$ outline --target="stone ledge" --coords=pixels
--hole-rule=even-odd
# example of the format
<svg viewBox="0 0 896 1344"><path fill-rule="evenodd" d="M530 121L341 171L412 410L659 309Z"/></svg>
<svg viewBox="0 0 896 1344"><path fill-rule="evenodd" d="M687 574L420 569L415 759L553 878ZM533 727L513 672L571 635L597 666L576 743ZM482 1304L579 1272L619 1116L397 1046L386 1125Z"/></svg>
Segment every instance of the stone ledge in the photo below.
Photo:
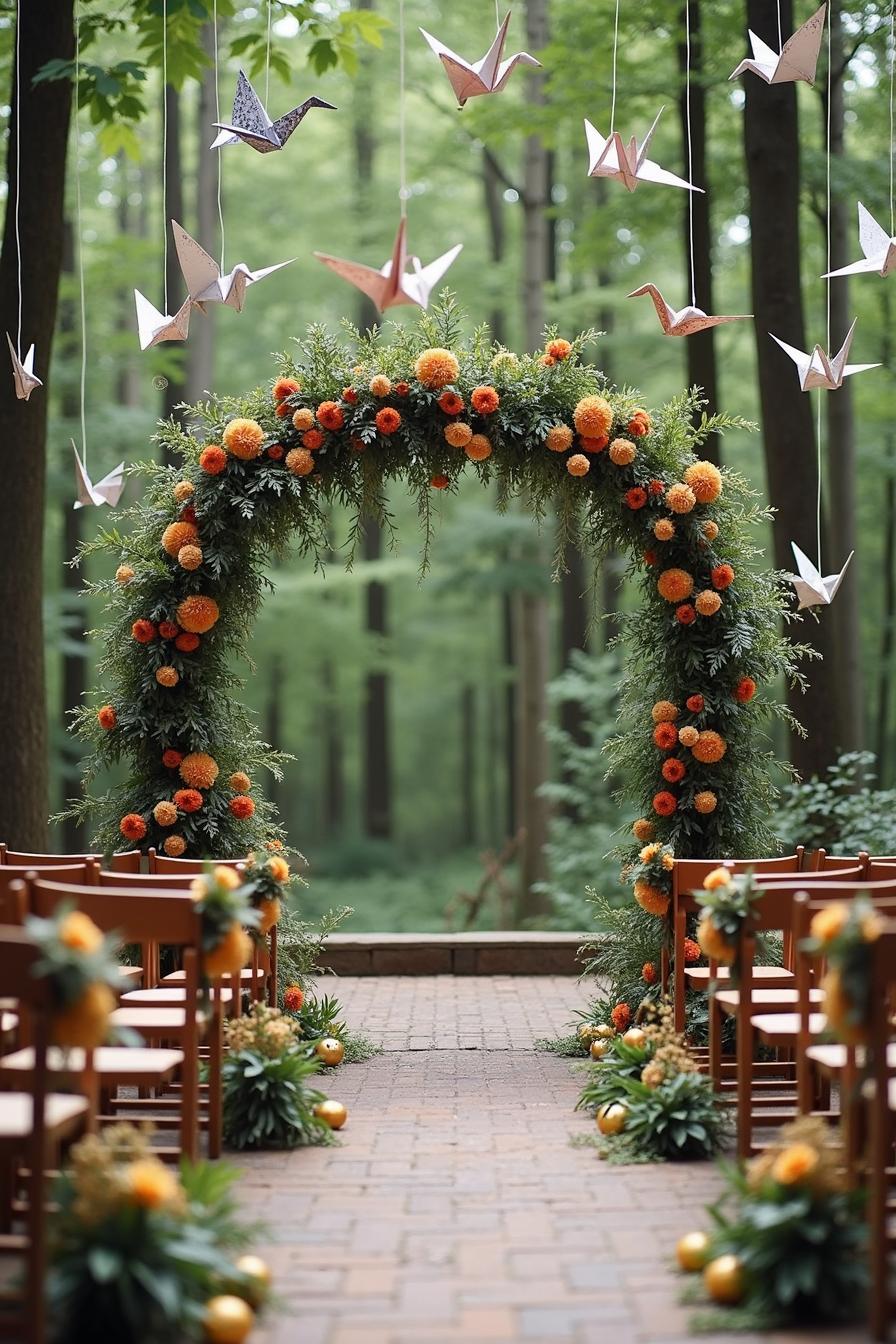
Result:
<svg viewBox="0 0 896 1344"><path fill-rule="evenodd" d="M376 933L366 934L334 934L327 940L320 959L323 968L344 976L515 975L579 975L582 969L576 953L587 935L578 933L496 932L492 933L409 934Z"/></svg>

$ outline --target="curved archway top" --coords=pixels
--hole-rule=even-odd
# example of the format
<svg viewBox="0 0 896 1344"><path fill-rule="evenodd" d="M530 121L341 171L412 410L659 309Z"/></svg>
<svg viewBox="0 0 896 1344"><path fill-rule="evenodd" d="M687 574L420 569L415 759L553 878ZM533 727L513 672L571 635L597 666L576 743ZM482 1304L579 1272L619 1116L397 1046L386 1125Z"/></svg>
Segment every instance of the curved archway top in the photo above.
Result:
<svg viewBox="0 0 896 1344"><path fill-rule="evenodd" d="M244 398L219 398L192 408L186 429L167 422L157 440L184 459L181 469L142 463L130 470L145 479L144 497L123 515L126 529L108 528L81 551L114 556L116 577L89 587L107 597L104 655L97 669L104 689L76 715L76 728L94 745L76 815L93 818L100 849L155 846L171 854L230 856L281 838L273 809L260 790L259 773L280 766L236 696L231 656L247 647L270 556L293 540L302 554L325 557L328 501L347 505L356 519L383 511L385 481L402 477L416 495L428 546L432 499L466 472L498 485L499 506L518 493L538 517L556 509L562 531L595 557L610 548L629 552L641 602L623 621L629 669L620 690L619 732L610 745L609 761L638 820L620 848L648 908L669 885L662 855L732 856L769 851L773 763L762 717L787 711L774 700L775 682L795 675L799 650L781 632L785 604L779 576L765 569L752 537L766 518L739 476L698 459L706 434L743 423L719 416L693 424L700 396L687 392L653 413L632 388L614 388L581 357L594 332L568 342L549 332L544 351L519 357L494 345L485 327L465 341L454 301L446 296L414 326L362 336L348 326L340 338L317 326L282 361L278 379ZM88 792L98 770L124 759L130 767L126 781L100 799ZM657 841L658 850L636 858L643 842Z"/></svg>

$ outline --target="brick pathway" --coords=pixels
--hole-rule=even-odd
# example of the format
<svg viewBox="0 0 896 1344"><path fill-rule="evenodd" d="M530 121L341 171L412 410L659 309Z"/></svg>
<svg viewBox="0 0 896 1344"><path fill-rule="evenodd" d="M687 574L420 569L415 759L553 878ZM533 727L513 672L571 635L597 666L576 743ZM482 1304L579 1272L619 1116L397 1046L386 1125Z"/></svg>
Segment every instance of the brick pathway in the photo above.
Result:
<svg viewBox="0 0 896 1344"><path fill-rule="evenodd" d="M586 997L574 980L548 977L342 979L335 985L349 1020L384 1045L385 1053L364 1064L345 1066L329 1077L329 1093L348 1104L350 1115L340 1147L244 1157L240 1197L248 1215L264 1220L272 1240L258 1248L271 1264L284 1310L252 1338L259 1344L680 1344L687 1339L687 1312L677 1304L681 1281L669 1268L675 1238L700 1222L699 1211L719 1188L712 1164L615 1168L600 1162L592 1150L569 1147L568 1135L592 1130L593 1120L572 1113L579 1083L568 1061L533 1051L534 1037L561 1033ZM772 1344L817 1344L818 1335L764 1336ZM831 1344L866 1338L842 1332L823 1336ZM759 1335L724 1336L725 1340L759 1344Z"/></svg>

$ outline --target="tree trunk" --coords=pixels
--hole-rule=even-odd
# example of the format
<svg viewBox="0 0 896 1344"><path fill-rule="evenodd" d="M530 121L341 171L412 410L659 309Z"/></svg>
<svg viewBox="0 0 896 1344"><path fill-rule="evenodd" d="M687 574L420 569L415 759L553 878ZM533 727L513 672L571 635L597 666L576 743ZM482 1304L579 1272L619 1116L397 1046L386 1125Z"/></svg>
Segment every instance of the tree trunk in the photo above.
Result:
<svg viewBox="0 0 896 1344"><path fill-rule="evenodd" d="M503 696L504 740L504 754L506 781L506 835L513 836L521 823L518 793L517 731L518 711L517 659L515 621L515 594L505 591L501 597L502 658L506 679Z"/></svg>
<svg viewBox="0 0 896 1344"><path fill-rule="evenodd" d="M468 683L461 686L460 703L460 767L461 843L468 847L476 843L477 835L476 740L476 690L473 684Z"/></svg>
<svg viewBox="0 0 896 1344"><path fill-rule="evenodd" d="M205 71L200 83L197 104L196 128L198 151L195 185L195 206L196 236L204 248L217 257L220 251L217 216L217 194L218 172L221 156L208 152L209 129L215 119L216 92L214 67L210 65ZM186 401L193 403L201 399L214 383L214 348L215 324L210 318L197 313L190 329L190 339L187 345ZM212 60L214 49L214 37L211 25L205 25L203 32L203 48Z"/></svg>
<svg viewBox="0 0 896 1344"><path fill-rule="evenodd" d="M679 104L682 139L687 154L688 103L685 80L687 63L686 20L690 25L690 71L691 181L704 188L704 193L684 192L684 233L686 256L690 248L691 209L693 213L694 282L696 304L709 314L714 312L712 288L712 240L710 214L710 193L706 152L707 130L700 0L684 0L680 18L682 38L678 45L678 63L682 81ZM711 328L697 333L683 341L686 355L688 386L699 386L705 394L707 414L716 413L719 405L715 340L715 330ZM719 436L711 435L701 449L701 456L719 463Z"/></svg>
<svg viewBox="0 0 896 1344"><path fill-rule="evenodd" d="M376 838L389 839L392 833L392 794L388 679L385 671L369 671L366 677L363 719L363 802L364 828L367 835ZM382 643L388 632L387 593L386 585L376 579L366 585L366 626L368 633ZM380 559L382 550L382 536L380 527L368 521L364 531L363 558L368 561Z"/></svg>
<svg viewBox="0 0 896 1344"><path fill-rule="evenodd" d="M831 733L834 744L845 750L859 750L862 744L864 708L860 628L859 567L857 558L850 566L830 611L834 656L835 691L831 699ZM836 570L856 547L856 469L854 409L852 380L847 378L836 392L824 394L827 430L825 494L837 504L827 512L828 559ZM838 167L845 162L844 80L846 72L841 7L833 2L830 7L832 73L830 118L833 182L842 180ZM851 262L854 250L855 214L851 197L844 191L832 190L830 217L830 264L824 270L837 269ZM831 341L837 349L852 321L849 277L843 275L830 282ZM821 113L827 115L827 88L819 80Z"/></svg>
<svg viewBox="0 0 896 1344"><path fill-rule="evenodd" d="M561 580L560 662L564 670L569 664L572 650L586 650L588 642L588 608L586 568L582 554L577 546L568 546L565 557L567 568ZM576 700L563 700L560 711L561 726L576 742L584 744L582 705Z"/></svg>
<svg viewBox="0 0 896 1344"><path fill-rule="evenodd" d="M50 359L63 254L65 170L72 88L66 80L31 85L34 75L49 59L70 60L74 57L73 0L30 0L20 7L21 143L28 148L22 157L19 189L23 293L23 352L34 341L36 371L45 384L26 401L17 399L9 365L0 383L0 440L15 453L15 486L0 493L0 530L8 557L3 588L4 626L16 636L2 641L0 659L0 836L15 848L37 850L46 847L48 800L47 763L48 734L45 692L42 611L45 451ZM17 318L17 272L14 217L16 198L16 121L14 69L7 153L8 190L0 266L0 294L5 326L15 339Z"/></svg>
<svg viewBox="0 0 896 1344"><path fill-rule="evenodd" d="M124 338L123 349L118 361L116 383L116 398L119 406L132 408L140 405L140 372L134 337L134 302L133 287L124 286L119 292L119 307L117 328ZM134 228L134 212L129 201L130 191L131 168L126 155L121 151L117 157L116 177L118 184L117 218L119 235L124 238L141 232Z"/></svg>
<svg viewBox="0 0 896 1344"><path fill-rule="evenodd" d="M894 637L896 622L896 436L889 427L884 438L885 464L885 487L882 523L884 536L882 613L880 623L875 740L875 748L878 760L878 776L883 787L886 783L889 760L889 735ZM878 290L881 312L881 363L893 387L891 319L891 302L888 288L882 285Z"/></svg>
<svg viewBox="0 0 896 1344"><path fill-rule="evenodd" d="M276 652L271 659L264 714L265 736L267 741L277 747L283 742L281 703L280 698L284 684L284 665L280 655ZM288 817L284 816L285 791L283 783L270 776L265 789L271 801L277 808L288 831L293 820L292 816ZM295 808L296 813L301 816L301 808ZM292 793L295 798L298 789L293 788ZM292 767L287 765L287 769L292 772Z"/></svg>
<svg viewBox="0 0 896 1344"><path fill-rule="evenodd" d="M166 268L169 312L178 309L184 290L184 283L170 229L170 220L183 221L184 207L180 125L181 121L179 90L168 84L163 91L167 116L167 154L165 175L166 199L165 237L168 241ZM162 417L167 418L175 414L175 407L187 399L185 351L178 351L180 360L167 379L162 398ZM165 456L169 464L176 464L180 459Z"/></svg>
<svg viewBox="0 0 896 1344"><path fill-rule="evenodd" d="M799 149L796 89L793 83L770 85L752 77L745 78L744 138L751 208L752 295L757 347L762 427L769 497L777 512L773 529L774 561L778 568L792 570L791 540L813 558L816 554L816 500L817 478L810 397L801 391L793 363L768 336L769 331L796 347L807 350L801 292L801 264L799 222ZM789 691L790 706L809 732L806 740L792 733L789 752L794 765L804 778L824 770L835 756L837 744L830 735L830 717L834 685L831 630L824 611L818 625L808 618L799 629L799 639L815 644L827 661L810 663L805 670L812 681L806 695ZM747 0L748 26L766 39L771 39L769 12L765 0ZM792 0L782 0L781 19L785 33L793 30Z"/></svg>

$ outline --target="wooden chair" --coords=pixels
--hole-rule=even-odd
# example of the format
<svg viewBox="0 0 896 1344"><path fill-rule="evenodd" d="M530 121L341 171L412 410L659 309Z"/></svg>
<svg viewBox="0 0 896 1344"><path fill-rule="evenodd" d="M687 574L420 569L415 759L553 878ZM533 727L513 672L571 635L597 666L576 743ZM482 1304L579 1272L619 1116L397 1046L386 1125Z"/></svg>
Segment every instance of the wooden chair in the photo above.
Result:
<svg viewBox="0 0 896 1344"><path fill-rule="evenodd" d="M169 1005L143 1005L127 1001L127 995L112 1016L112 1025L132 1028L150 1044L173 1043L182 1054L180 1110L181 1153L193 1161L198 1155L199 1089L199 1046L206 1033L209 1047L208 1135L210 1157L219 1156L221 1140L221 1018L220 995L213 994L208 1009L200 1000L203 966L201 921L189 896L179 892L136 892L130 888L80 887L33 878L27 885L29 907L33 913L48 916L62 903L72 900L102 929L117 932L124 942L144 946L161 940L181 950L185 976L179 1000ZM118 1100L115 1109L127 1109L127 1103ZM134 1105L147 1108L147 1102L139 1098ZM169 1150L164 1156L179 1156Z"/></svg>
<svg viewBox="0 0 896 1344"><path fill-rule="evenodd" d="M896 922L890 920L872 948L872 976L869 1039L870 1070L873 1082L868 1103L868 1159L867 1170L871 1292L870 1297L870 1333L874 1340L886 1340L894 1313L894 1300L891 1287L896 1235L893 1228L894 1205L892 1199L894 1140L896 1136L896 1060L891 1044L893 1036L893 1008L896 1001Z"/></svg>
<svg viewBox="0 0 896 1344"><path fill-rule="evenodd" d="M36 869L53 866L65 866L99 860L98 856L86 854L75 855L30 853L9 850L5 844L0 843L0 865L9 865ZM142 855L139 850L116 852L110 858L112 870L124 872L140 872Z"/></svg>
<svg viewBox="0 0 896 1344"><path fill-rule="evenodd" d="M839 870L842 871L846 870L850 871L857 866L863 870L867 869L869 858L867 852L863 851L856 855L846 856L833 856L828 854L823 849L815 852L818 857L815 866L816 875Z"/></svg>
<svg viewBox="0 0 896 1344"><path fill-rule="evenodd" d="M82 1097L50 1093L47 1054L51 998L49 982L34 977L33 968L40 956L39 949L22 929L3 925L0 929L0 983L28 1009L34 1040L35 1065L32 1071L30 1091L0 1095L0 1212L11 1208L18 1181L17 1169L21 1163L26 1200L23 1213L24 1235L6 1234L0 1241L1 1251L26 1257L26 1273L19 1311L6 1293L0 1301L0 1335L4 1339L18 1339L27 1344L45 1344L46 1314L44 1284L46 1260L46 1169L57 1165L60 1146L84 1129L89 1119L88 1102Z"/></svg>
<svg viewBox="0 0 896 1344"><path fill-rule="evenodd" d="M217 866L225 866L239 868L247 863L245 858L207 860L190 858L175 858L158 853L153 847L148 851L149 873L177 875L196 875L204 872L208 863L212 862Z"/></svg>

